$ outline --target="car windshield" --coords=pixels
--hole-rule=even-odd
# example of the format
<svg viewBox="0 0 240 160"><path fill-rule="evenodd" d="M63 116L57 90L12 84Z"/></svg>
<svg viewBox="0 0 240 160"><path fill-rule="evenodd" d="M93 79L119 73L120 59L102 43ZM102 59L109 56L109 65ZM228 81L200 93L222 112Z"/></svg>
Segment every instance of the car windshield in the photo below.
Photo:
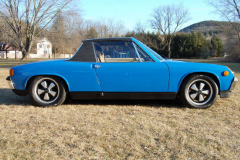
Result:
<svg viewBox="0 0 240 160"><path fill-rule="evenodd" d="M158 54L158 53L154 51L143 43L138 40L137 40L140 44L144 46L144 48L145 48L153 55L158 59L161 61L162 60L164 59Z"/></svg>

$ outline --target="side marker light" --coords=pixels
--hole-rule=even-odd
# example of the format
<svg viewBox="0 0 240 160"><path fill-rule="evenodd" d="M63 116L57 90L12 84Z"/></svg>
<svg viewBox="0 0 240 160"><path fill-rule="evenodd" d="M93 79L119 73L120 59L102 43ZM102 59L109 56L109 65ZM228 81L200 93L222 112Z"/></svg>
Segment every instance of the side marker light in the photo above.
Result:
<svg viewBox="0 0 240 160"><path fill-rule="evenodd" d="M224 76L228 76L229 74L229 72L228 71L224 71L223 74Z"/></svg>
<svg viewBox="0 0 240 160"><path fill-rule="evenodd" d="M14 70L12 69L10 69L10 76L13 76L14 74Z"/></svg>

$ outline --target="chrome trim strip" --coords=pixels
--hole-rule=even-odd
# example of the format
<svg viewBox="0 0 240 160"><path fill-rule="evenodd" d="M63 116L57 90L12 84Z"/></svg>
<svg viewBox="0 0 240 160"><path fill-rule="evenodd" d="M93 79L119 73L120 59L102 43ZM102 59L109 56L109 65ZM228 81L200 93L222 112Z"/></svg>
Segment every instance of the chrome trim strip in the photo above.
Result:
<svg viewBox="0 0 240 160"><path fill-rule="evenodd" d="M98 58L97 57L95 48L95 44L96 43L92 42L94 53L96 61L96 63L100 63Z"/></svg>
<svg viewBox="0 0 240 160"><path fill-rule="evenodd" d="M139 47L144 52L151 58L153 62L156 62L156 60L153 57L155 57L157 59L154 55L150 54L143 49L143 47L141 47L137 43L133 41L134 42L135 46ZM147 50L147 49L146 49ZM152 57L153 56L153 57ZM164 60L164 59L163 60Z"/></svg>
<svg viewBox="0 0 240 160"><path fill-rule="evenodd" d="M140 62L142 62L141 58L137 50L136 46L134 42L132 42L133 46L134 46L135 52L136 52Z"/></svg>
<svg viewBox="0 0 240 160"><path fill-rule="evenodd" d="M234 77L234 82L238 82L238 81L237 77Z"/></svg>

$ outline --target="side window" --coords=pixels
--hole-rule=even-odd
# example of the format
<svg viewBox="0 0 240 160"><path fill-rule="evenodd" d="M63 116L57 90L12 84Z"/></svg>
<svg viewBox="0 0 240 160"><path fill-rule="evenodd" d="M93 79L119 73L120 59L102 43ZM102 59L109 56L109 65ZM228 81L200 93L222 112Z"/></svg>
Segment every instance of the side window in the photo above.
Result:
<svg viewBox="0 0 240 160"><path fill-rule="evenodd" d="M133 45L133 42L117 41L106 41L102 42L95 42L94 44L96 57L99 63L100 62L139 62L139 59L135 49Z"/></svg>
<svg viewBox="0 0 240 160"><path fill-rule="evenodd" d="M142 62L154 62L152 58L145 52L139 47L136 45L136 47Z"/></svg>

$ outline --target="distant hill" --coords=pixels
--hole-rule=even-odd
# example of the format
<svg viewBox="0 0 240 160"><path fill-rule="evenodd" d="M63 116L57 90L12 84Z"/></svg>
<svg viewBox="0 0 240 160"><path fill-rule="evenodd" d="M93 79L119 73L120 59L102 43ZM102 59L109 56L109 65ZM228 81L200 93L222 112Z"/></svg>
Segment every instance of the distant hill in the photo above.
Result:
<svg viewBox="0 0 240 160"><path fill-rule="evenodd" d="M224 32L223 27L230 26L230 22L222 21L201 21L203 22L196 23L182 29L178 32L188 33L197 32L199 31L202 32L207 40L212 40L210 39L214 36L212 35L217 35L222 41L223 42L225 51L231 50L231 49L236 42L237 40L235 36L229 35Z"/></svg>
<svg viewBox="0 0 240 160"><path fill-rule="evenodd" d="M211 37L213 33L214 34L218 34L222 32L223 32L222 26L226 26L229 25L229 22L221 21L201 21L203 22L196 23L184 28L178 32L181 32L190 33L195 31L196 32L200 31L201 32L205 35L208 34L210 34Z"/></svg>

